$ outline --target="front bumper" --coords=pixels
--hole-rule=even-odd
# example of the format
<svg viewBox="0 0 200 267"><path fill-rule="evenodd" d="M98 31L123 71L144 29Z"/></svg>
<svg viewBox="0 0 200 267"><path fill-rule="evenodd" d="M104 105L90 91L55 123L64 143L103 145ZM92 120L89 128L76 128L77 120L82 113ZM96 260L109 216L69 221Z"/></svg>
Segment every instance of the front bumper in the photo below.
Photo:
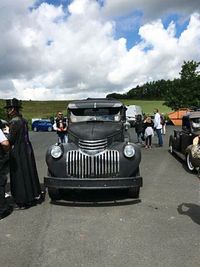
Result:
<svg viewBox="0 0 200 267"><path fill-rule="evenodd" d="M143 183L143 180L141 176L134 177L118 178L82 178L84 179L76 178L70 178L52 177L46 176L48 177L44 177L44 184L45 186L50 188L65 189L123 189L135 187L142 187Z"/></svg>

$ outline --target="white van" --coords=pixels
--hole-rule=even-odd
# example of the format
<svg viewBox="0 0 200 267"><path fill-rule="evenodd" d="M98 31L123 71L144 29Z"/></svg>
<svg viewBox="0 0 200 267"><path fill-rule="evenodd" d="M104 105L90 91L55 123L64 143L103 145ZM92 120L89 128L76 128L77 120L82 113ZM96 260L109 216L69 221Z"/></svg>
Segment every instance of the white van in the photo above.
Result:
<svg viewBox="0 0 200 267"><path fill-rule="evenodd" d="M142 117L143 119L143 112L141 106L135 105L129 105L125 107L127 108L126 112L126 120L130 123L131 127L134 127L136 119L136 116L140 114Z"/></svg>

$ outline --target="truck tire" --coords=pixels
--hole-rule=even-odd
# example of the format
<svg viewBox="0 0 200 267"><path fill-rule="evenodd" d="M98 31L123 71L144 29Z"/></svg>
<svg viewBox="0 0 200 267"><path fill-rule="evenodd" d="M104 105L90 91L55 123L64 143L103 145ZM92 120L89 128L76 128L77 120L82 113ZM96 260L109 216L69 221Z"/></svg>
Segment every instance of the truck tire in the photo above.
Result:
<svg viewBox="0 0 200 267"><path fill-rule="evenodd" d="M192 165L190 157L191 157L189 153L187 153L186 156L186 161L187 167L190 172L193 172L195 169L196 168Z"/></svg>
<svg viewBox="0 0 200 267"><path fill-rule="evenodd" d="M169 151L172 155L174 152L171 138L170 136L169 145Z"/></svg>
<svg viewBox="0 0 200 267"><path fill-rule="evenodd" d="M60 200L61 198L61 193L59 189L55 188L48 187L48 194L51 200L53 201ZM47 175L51 177L52 176L53 176L50 172L48 168Z"/></svg>
<svg viewBox="0 0 200 267"><path fill-rule="evenodd" d="M60 200L61 198L61 194L59 190L60 189L54 188L48 188L48 192L49 196L52 201Z"/></svg>
<svg viewBox="0 0 200 267"><path fill-rule="evenodd" d="M128 195L130 198L134 198L135 199L139 198L140 192L140 187L131 187L130 189L129 187ZM139 166L136 171L135 176L140 176L140 171Z"/></svg>
<svg viewBox="0 0 200 267"><path fill-rule="evenodd" d="M131 198L132 198L136 199L139 198L140 192L140 187L132 187L134 188L129 188L128 196Z"/></svg>

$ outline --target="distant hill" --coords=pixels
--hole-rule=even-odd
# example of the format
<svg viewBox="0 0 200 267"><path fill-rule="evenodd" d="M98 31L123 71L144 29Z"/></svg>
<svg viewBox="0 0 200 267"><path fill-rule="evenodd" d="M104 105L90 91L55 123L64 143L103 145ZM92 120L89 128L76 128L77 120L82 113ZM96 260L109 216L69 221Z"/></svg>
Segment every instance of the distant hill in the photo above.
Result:
<svg viewBox="0 0 200 267"><path fill-rule="evenodd" d="M34 101L30 100L28 101L22 101L22 105L23 107L22 112L25 118L31 121L32 118L46 118L55 117L58 111L62 111L65 116L67 113L67 106L70 101ZM0 99L0 103L1 117L3 116L2 112L5 113L3 108L5 105L5 100Z"/></svg>

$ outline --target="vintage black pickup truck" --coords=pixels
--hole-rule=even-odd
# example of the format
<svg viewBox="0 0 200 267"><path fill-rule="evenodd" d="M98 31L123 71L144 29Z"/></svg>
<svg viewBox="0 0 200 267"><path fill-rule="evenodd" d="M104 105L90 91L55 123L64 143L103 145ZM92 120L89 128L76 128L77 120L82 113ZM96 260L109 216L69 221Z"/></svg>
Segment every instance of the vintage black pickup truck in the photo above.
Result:
<svg viewBox="0 0 200 267"><path fill-rule="evenodd" d="M182 129L180 130L174 130L174 134L170 136L169 141L169 152L174 153L185 161L189 170L190 171L199 170L200 164L200 160L198 156L198 153L193 153L193 141L195 137L200 135L200 114L199 110L194 112L189 112L184 115L182 119Z"/></svg>
<svg viewBox="0 0 200 267"><path fill-rule="evenodd" d="M57 200L61 198L63 189L128 189L129 195L134 198L138 198L142 184L142 178L140 175L139 165L141 160L141 152L138 146L131 142L126 130L126 107L118 100L104 98L102 99L89 99L73 101L68 106L68 142L64 144L56 144L51 146L46 153L46 161L48 168L48 175L44 178L44 182L48 190L49 195L52 200Z"/></svg>

